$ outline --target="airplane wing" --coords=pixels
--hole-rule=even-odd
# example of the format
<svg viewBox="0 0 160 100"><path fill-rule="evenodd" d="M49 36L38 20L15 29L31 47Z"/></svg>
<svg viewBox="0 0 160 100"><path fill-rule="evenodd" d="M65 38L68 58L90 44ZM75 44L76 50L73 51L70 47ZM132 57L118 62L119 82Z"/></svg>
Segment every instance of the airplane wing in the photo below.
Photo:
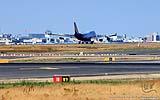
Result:
<svg viewBox="0 0 160 100"><path fill-rule="evenodd" d="M83 34L84 36L84 38L92 38L96 37L96 35L95 31L91 31L91 32Z"/></svg>

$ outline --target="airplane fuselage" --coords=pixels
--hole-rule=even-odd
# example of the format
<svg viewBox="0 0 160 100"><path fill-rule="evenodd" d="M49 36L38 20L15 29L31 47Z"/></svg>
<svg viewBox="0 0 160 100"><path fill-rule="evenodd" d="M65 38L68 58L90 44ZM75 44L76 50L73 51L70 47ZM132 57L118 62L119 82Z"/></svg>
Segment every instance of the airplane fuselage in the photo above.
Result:
<svg viewBox="0 0 160 100"><path fill-rule="evenodd" d="M79 40L84 41L92 41L90 40L94 37L92 36L88 36L91 34L89 33L85 34L77 33L76 35L75 33L75 37Z"/></svg>
<svg viewBox="0 0 160 100"><path fill-rule="evenodd" d="M93 31L92 31L88 33L84 33L86 34L79 33L76 23L74 21L74 26L75 32L74 36L79 40L83 42L88 42L86 43L91 42L93 41L91 41L93 37L94 39L96 37L96 33Z"/></svg>

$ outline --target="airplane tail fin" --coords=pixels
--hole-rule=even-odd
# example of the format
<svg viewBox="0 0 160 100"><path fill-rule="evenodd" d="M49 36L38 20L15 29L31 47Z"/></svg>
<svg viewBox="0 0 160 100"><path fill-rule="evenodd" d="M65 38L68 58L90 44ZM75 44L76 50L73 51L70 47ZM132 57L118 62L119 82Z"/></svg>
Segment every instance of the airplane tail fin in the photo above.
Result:
<svg viewBox="0 0 160 100"><path fill-rule="evenodd" d="M105 36L109 42L111 39L107 36Z"/></svg>
<svg viewBox="0 0 160 100"><path fill-rule="evenodd" d="M76 22L74 22L74 26L75 34L79 33L78 28L76 24Z"/></svg>

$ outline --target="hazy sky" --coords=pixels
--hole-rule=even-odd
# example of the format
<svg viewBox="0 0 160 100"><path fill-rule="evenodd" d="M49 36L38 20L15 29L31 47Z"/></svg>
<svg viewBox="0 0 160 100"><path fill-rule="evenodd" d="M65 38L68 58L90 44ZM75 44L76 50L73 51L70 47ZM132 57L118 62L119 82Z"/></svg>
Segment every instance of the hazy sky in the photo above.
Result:
<svg viewBox="0 0 160 100"><path fill-rule="evenodd" d="M27 32L32 33L42 33L47 29L51 30L56 33L73 33L73 23L74 19L75 19L81 32L87 32L94 29L97 33L104 34L104 33L108 34L114 32L121 34L126 33L130 36L142 36L146 35L151 32L160 32L160 0L0 0L0 27L2 32L11 33L18 33L18 34Z"/></svg>

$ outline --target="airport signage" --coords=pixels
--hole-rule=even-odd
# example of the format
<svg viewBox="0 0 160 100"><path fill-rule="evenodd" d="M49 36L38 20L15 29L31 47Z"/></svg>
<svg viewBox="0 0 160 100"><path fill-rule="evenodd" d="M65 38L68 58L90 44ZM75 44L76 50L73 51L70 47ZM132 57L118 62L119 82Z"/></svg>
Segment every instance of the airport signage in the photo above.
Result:
<svg viewBox="0 0 160 100"><path fill-rule="evenodd" d="M58 75L54 75L53 78L53 82L56 83L69 82L70 80L70 76L66 76L60 75L56 76Z"/></svg>

